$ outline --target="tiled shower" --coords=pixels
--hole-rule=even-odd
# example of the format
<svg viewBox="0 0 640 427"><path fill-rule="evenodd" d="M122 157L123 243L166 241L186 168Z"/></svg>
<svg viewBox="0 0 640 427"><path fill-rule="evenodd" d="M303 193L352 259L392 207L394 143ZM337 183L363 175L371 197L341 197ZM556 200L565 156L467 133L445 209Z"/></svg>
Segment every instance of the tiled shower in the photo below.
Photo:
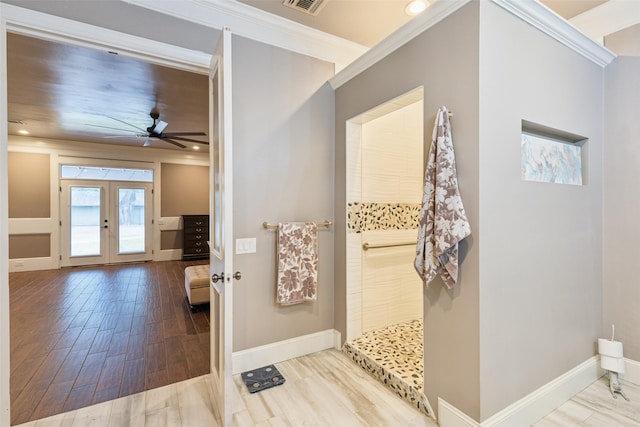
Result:
<svg viewBox="0 0 640 427"><path fill-rule="evenodd" d="M347 338L343 351L364 369L423 412L429 413L430 409L422 391L423 383L423 305L422 282L413 268L413 262L423 184L423 162L424 154L422 89L418 89L353 119L347 123Z"/></svg>

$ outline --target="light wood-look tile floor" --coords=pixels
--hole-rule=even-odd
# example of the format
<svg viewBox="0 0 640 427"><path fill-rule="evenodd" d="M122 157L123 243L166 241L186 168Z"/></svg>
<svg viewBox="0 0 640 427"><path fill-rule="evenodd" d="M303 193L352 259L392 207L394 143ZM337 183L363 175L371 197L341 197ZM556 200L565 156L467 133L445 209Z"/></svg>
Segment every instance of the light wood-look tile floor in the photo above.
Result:
<svg viewBox="0 0 640 427"><path fill-rule="evenodd" d="M235 391L234 426L268 427L273 426L419 426L436 427L436 423L399 398L334 349L321 352L277 364L278 369L286 379L285 384L250 395L238 375L234 377ZM207 375L196 378L21 425L21 427L103 426L107 427L140 426L219 426ZM614 427L640 426L640 387L626 382L623 387L631 401L627 402L620 397L614 400L609 393L607 380L603 377L534 425L534 427L571 427L575 426Z"/></svg>
<svg viewBox="0 0 640 427"><path fill-rule="evenodd" d="M248 392L239 375L234 377L236 395L234 409L233 424L238 427L251 426L414 426L436 427L436 423L402 400L335 349L320 352L281 363L276 365L286 380L285 384L253 394ZM196 378L47 418L22 424L23 427L142 426L219 426L211 394L208 375Z"/></svg>
<svg viewBox="0 0 640 427"><path fill-rule="evenodd" d="M625 382L623 384L623 389L630 402L625 401L621 396L614 400L609 390L608 378L604 376L534 425L534 427L554 427L577 426L600 427L625 427L640 426L640 386Z"/></svg>
<svg viewBox="0 0 640 427"><path fill-rule="evenodd" d="M326 350L275 365L286 379L285 384L258 393L250 394L237 374L234 378L236 394L233 425L241 427L298 426L419 426L436 427L436 423L402 400L336 350ZM107 427L142 426L219 426L218 417L213 402L209 378L205 375L185 381L24 424L19 427L103 426ZM609 392L607 379L603 377L535 424L534 427L571 427L575 426L616 427L640 426L640 387L626 382L623 387L631 401L627 402L620 397L614 400Z"/></svg>

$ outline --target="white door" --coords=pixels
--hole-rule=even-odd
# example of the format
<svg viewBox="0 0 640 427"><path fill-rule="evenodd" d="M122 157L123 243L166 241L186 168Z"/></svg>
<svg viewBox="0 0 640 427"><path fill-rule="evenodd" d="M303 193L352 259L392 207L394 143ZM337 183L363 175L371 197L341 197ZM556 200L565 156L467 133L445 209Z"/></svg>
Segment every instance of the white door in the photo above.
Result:
<svg viewBox="0 0 640 427"><path fill-rule="evenodd" d="M109 228L109 263L147 261L152 259L152 244L151 240L152 232L152 184L140 182L110 182L110 189L109 206L110 212L109 218L113 221Z"/></svg>
<svg viewBox="0 0 640 427"><path fill-rule="evenodd" d="M151 260L152 187L151 183L95 181L63 180L60 187L61 224L61 266L74 266Z"/></svg>
<svg viewBox="0 0 640 427"><path fill-rule="evenodd" d="M210 117L209 132L211 140L210 151L210 186L211 190L210 201L210 251L211 289L210 293L211 325L211 365L213 390L223 426L231 426L233 409L232 402L232 376L233 296L233 281L240 278L240 273L233 270L233 198L232 141L231 44L231 32L226 27L222 32L221 37L212 60L210 78Z"/></svg>
<svg viewBox="0 0 640 427"><path fill-rule="evenodd" d="M61 266L73 266L93 264L104 264L108 262L108 231L109 223L107 213L108 182L92 181L63 181L60 188L61 224Z"/></svg>

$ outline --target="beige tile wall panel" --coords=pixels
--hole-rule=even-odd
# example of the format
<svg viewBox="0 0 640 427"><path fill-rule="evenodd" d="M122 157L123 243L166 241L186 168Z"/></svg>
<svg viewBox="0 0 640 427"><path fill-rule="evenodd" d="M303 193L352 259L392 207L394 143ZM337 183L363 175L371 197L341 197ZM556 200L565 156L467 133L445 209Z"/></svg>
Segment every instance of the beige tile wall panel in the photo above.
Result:
<svg viewBox="0 0 640 427"><path fill-rule="evenodd" d="M347 236L347 323L347 339L350 339L361 336L362 331L361 323L362 317L362 233L349 233Z"/></svg>
<svg viewBox="0 0 640 427"><path fill-rule="evenodd" d="M422 318L422 282L413 267L413 261L415 254L415 244L397 247L381 248L373 248L362 252L363 273L362 288L362 331L365 332L399 323ZM363 232L363 241L373 245L415 242L417 230L385 230Z"/></svg>
<svg viewBox="0 0 640 427"><path fill-rule="evenodd" d="M415 124L422 123L422 102L410 105L366 123L362 127L362 201L371 202L385 202L416 203L420 202L422 191L423 148L422 127Z"/></svg>
<svg viewBox="0 0 640 427"><path fill-rule="evenodd" d="M347 143L346 152L348 169L347 172L347 202L358 202L362 200L362 191L361 180L362 166L361 143L361 125L352 123L347 123Z"/></svg>

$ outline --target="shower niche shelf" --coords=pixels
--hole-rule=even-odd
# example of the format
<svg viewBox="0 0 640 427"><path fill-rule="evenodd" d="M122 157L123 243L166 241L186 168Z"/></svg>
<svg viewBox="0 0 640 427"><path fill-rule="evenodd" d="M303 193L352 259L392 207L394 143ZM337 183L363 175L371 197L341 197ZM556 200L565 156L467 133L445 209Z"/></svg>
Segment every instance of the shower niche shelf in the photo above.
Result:
<svg viewBox="0 0 640 427"><path fill-rule="evenodd" d="M522 120L521 137L521 180L529 181L580 186L586 184L587 173L586 169L587 161L588 139L589 138L529 121Z"/></svg>

